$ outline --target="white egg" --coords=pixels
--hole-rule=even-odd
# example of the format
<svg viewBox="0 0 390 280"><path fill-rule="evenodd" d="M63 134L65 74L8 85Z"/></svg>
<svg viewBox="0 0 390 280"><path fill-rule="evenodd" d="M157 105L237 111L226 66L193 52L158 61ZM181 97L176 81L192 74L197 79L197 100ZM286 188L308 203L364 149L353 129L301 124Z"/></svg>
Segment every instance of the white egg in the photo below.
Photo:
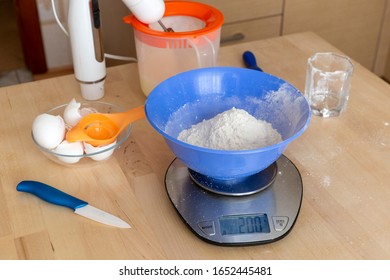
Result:
<svg viewBox="0 0 390 280"><path fill-rule="evenodd" d="M61 116L55 116L48 114L44 113L36 117L32 125L32 130L33 136L36 142L41 146L47 149L53 149L61 143L64 138L65 134L65 123Z"/></svg>
<svg viewBox="0 0 390 280"><path fill-rule="evenodd" d="M55 149L54 152L61 154L57 156L58 159L64 162L69 163L77 163L81 158L81 154L82 156L84 152L84 148L82 142L72 142L70 143L65 140L59 144Z"/></svg>
<svg viewBox="0 0 390 280"><path fill-rule="evenodd" d="M85 148L85 152L87 155L90 154L95 153L108 149L116 144L116 140L112 143L107 145L95 147L87 143L84 143ZM107 159L112 155L115 149L110 149L110 150L94 155L90 156L90 158L96 161L99 161Z"/></svg>

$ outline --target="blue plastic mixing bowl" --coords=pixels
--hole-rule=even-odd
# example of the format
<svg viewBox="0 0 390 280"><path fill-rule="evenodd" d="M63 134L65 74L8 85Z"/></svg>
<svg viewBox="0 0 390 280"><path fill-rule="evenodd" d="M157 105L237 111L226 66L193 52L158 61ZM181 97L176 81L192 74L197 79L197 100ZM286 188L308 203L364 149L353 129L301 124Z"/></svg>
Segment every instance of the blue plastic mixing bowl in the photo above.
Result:
<svg viewBox="0 0 390 280"><path fill-rule="evenodd" d="M309 105L302 93L290 84L274 76L262 72L242 68L228 67L213 67L193 70L178 74L160 83L148 96L145 106L146 116L153 128L163 136L173 153L191 169L205 175L218 179L233 179L254 174L266 168L278 159L289 143L303 133L310 121L311 114ZM188 144L177 139L180 132L205 119L209 119L220 113L233 108L243 109L258 119L267 121L281 134L283 141L274 145L252 150L237 150L233 151L209 149Z"/></svg>

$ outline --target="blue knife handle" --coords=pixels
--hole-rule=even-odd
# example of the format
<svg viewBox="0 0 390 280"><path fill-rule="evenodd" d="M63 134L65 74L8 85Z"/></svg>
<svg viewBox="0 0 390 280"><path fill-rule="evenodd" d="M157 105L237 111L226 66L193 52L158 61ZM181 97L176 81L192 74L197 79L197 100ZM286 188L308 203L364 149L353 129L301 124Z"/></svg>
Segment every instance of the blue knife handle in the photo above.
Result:
<svg viewBox="0 0 390 280"><path fill-rule="evenodd" d="M255 56L251 51L245 51L243 54L243 59L245 64L247 68L260 71L263 72L263 71L257 64Z"/></svg>
<svg viewBox="0 0 390 280"><path fill-rule="evenodd" d="M75 210L88 204L88 203L61 191L55 188L43 183L35 181L31 181L25 180L27 181L22 181L16 186L17 191L25 192L33 194L38 197L47 202L58 205L70 208Z"/></svg>

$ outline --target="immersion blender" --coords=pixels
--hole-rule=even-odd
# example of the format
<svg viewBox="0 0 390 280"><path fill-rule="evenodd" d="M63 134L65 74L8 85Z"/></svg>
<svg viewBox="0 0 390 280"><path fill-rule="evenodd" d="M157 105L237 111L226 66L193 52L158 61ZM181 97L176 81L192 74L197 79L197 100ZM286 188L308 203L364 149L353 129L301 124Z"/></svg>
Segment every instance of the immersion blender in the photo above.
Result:
<svg viewBox="0 0 390 280"><path fill-rule="evenodd" d="M87 100L96 100L104 97L104 86L106 75L106 68L102 41L100 12L98 0L69 0L68 15L68 29L71 45L74 71L76 79L80 84L82 97ZM165 11L165 4L163 0L122 0L124 3L139 20L146 24L157 22L164 28L161 21Z"/></svg>
<svg viewBox="0 0 390 280"><path fill-rule="evenodd" d="M76 79L80 84L82 97L87 100L96 100L104 97L104 84L106 76L106 68L102 43L100 14L98 0L69 0L68 15L68 29L71 45L74 71Z"/></svg>

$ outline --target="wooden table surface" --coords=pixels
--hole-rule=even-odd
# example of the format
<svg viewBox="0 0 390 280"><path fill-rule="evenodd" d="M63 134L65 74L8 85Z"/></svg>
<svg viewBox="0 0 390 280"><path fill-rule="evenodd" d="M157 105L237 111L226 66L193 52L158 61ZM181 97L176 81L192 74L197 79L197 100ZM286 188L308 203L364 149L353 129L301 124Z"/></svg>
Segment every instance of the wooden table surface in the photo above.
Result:
<svg viewBox="0 0 390 280"><path fill-rule="evenodd" d="M390 86L379 78L355 62L355 69L347 112L340 117L328 119L313 116L307 131L287 148L285 154L298 168L303 178L304 192L300 214L293 230L284 239L270 244L245 247L221 247L204 242L195 236L180 219L165 192L164 181L165 171L174 158L161 136L156 133L145 119L135 123L130 137L116 156L101 164L82 168L61 166L47 159L33 144L30 133L32 121L37 115L54 106L68 102L74 97L80 101L79 86L72 75L7 87L0 89L0 259L390 259ZM240 56L246 50L253 50L264 71L285 79L303 91L305 81L306 59L317 51L339 51L313 33L302 33L225 47L220 50L219 65L244 67ZM74 214L69 209L49 204L31 195L15 191L18 182L26 179L41 181L87 201L92 205L117 215L131 224L131 229L112 228L89 220ZM145 98L140 89L136 63L108 68L105 101L131 108L144 103Z"/></svg>

